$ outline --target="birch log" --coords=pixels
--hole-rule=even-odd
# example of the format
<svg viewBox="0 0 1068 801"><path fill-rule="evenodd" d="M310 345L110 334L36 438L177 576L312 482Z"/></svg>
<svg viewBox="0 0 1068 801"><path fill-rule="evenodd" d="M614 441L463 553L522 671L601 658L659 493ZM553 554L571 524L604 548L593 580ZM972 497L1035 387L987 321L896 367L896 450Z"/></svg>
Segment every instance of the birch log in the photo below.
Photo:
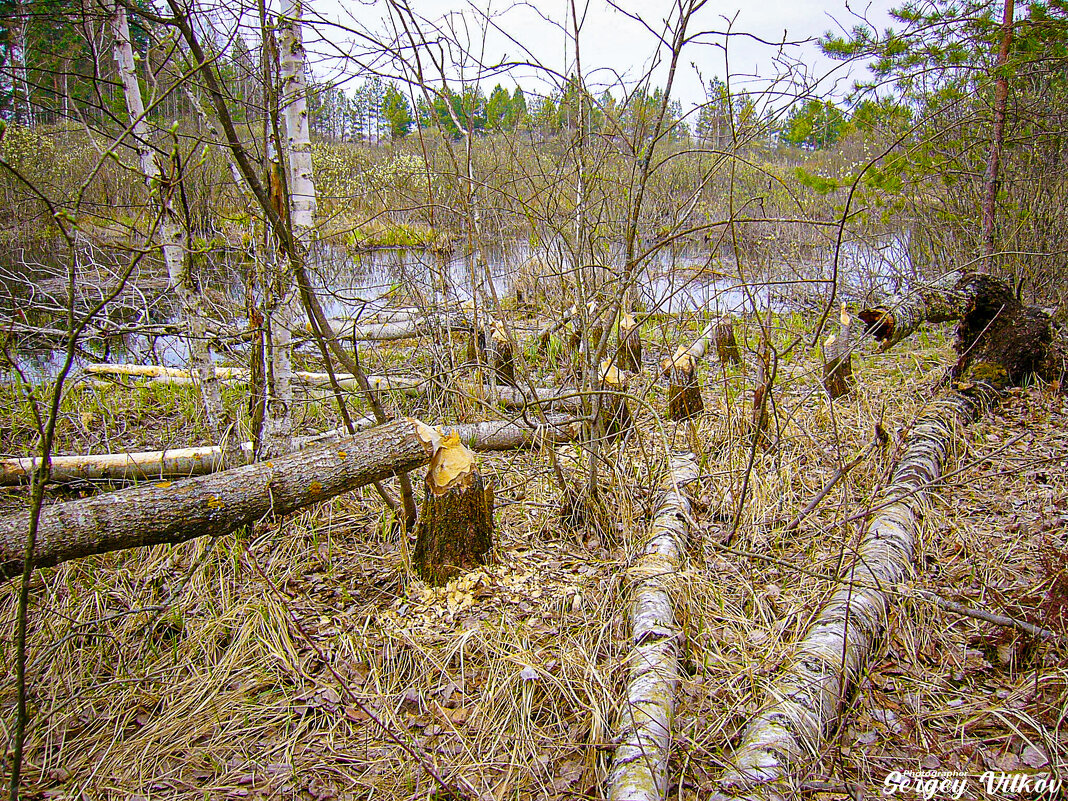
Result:
<svg viewBox="0 0 1068 801"><path fill-rule="evenodd" d="M40 513L34 567L46 567L83 556L139 546L181 542L198 537L223 535L271 514L283 515L316 502L426 464L437 448L441 434L416 420L408 418L382 425L324 446L204 476L155 483L47 507ZM0 518L0 576L20 574L28 531L28 515L24 512Z"/></svg>
<svg viewBox="0 0 1068 801"><path fill-rule="evenodd" d="M54 483L77 481L120 481L177 479L217 472L223 468L222 451L217 445L163 450L92 455L56 456L51 457L50 481ZM560 415L548 415L545 425L530 426L522 422L493 421L441 426L442 434L456 433L465 445L475 451L503 451L573 441L579 437L580 424ZM10 486L28 482L40 460L34 457L0 459L0 486ZM348 434L343 428L324 433L294 438L294 445L299 448L344 438ZM368 415L352 421L357 431L365 430L377 424L374 415ZM252 442L240 444L240 451L244 464L252 461Z"/></svg>
<svg viewBox="0 0 1068 801"><path fill-rule="evenodd" d="M608 780L608 796L611 801L662 801L668 789L667 771L676 688L679 680L679 655L682 633L675 619L670 591L671 583L681 566L685 554L691 515L690 503L684 488L700 475L696 459L690 452L674 455L656 509L651 534L641 557L626 573L631 589L631 610L632 646L629 656L629 679L626 698L621 708L616 750Z"/></svg>
<svg viewBox="0 0 1068 801"><path fill-rule="evenodd" d="M923 512L926 491L942 476L953 442L956 427L973 420L981 404L965 396L954 394L935 400L909 433L904 451L877 503L879 510L866 529L846 577L850 583L843 583L824 607L799 643L791 666L772 683L762 710L749 722L740 745L731 761L732 768L721 777L719 799L772 797L770 784L785 781L799 761L817 754L827 733L834 727L838 712L863 672L874 644L884 628L894 589L908 578L915 559L917 528Z"/></svg>
<svg viewBox="0 0 1068 801"><path fill-rule="evenodd" d="M917 330L924 322L939 323L960 319L969 300L969 293L959 286L963 276L960 271L952 271L933 282L921 286L904 296L894 296L884 303L864 309L857 314L867 326L867 332L879 342L881 350L886 351Z"/></svg>
<svg viewBox="0 0 1068 801"><path fill-rule="evenodd" d="M188 370L151 365L117 364L102 364L86 365L84 372L91 375L102 376L108 375L147 379L152 383L180 385L195 384L200 379ZM381 375L367 375L367 380L372 389L404 392L408 394L418 394L426 383L422 380L400 376ZM246 368L214 366L215 376L221 382L245 382L249 381L250 371ZM304 384L317 387L330 387L329 374L324 372L293 371L292 376ZM335 378L339 386L344 389L359 390L358 382L352 374L338 373Z"/></svg>

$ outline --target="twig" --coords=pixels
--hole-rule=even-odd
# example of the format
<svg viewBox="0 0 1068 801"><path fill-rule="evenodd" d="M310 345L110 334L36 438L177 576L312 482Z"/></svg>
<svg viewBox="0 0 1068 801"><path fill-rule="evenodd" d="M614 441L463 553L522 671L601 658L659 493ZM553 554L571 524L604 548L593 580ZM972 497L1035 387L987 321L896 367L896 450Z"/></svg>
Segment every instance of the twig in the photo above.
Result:
<svg viewBox="0 0 1068 801"><path fill-rule="evenodd" d="M1014 628L1041 639L1054 642L1063 642L1063 637L1057 633L1020 619L994 613L982 609L978 609L960 604L924 590L917 590L918 596L949 612L990 623L1005 628Z"/></svg>
<svg viewBox="0 0 1068 801"><path fill-rule="evenodd" d="M790 532L798 528L805 518L814 511L819 504L830 492L844 476L864 461L876 447L888 441L888 436L880 424L876 424L875 437L861 453L848 463L838 468L833 476L796 517L787 524L784 530Z"/></svg>

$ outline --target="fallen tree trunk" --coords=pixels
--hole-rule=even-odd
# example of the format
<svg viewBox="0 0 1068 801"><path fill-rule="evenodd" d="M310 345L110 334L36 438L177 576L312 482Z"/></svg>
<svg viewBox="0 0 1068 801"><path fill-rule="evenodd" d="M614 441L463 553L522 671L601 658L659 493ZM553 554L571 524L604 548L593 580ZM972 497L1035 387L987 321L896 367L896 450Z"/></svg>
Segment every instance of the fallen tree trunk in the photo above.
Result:
<svg viewBox="0 0 1068 801"><path fill-rule="evenodd" d="M626 573L631 588L631 610L632 646L629 656L629 680L626 699L621 708L612 767L608 777L608 796L611 801L662 801L668 790L668 762L676 689L680 676L679 655L683 634L675 619L670 591L673 579L681 567L686 551L692 509L684 488L701 475L695 457L689 453L674 455L657 506L650 537L639 560Z"/></svg>
<svg viewBox="0 0 1068 801"><path fill-rule="evenodd" d="M198 537L223 535L270 514L286 514L307 505L426 464L435 452L440 434L416 420L408 418L381 425L328 445L209 475L150 484L47 507L41 512L33 566L46 567L83 556L138 546L181 542ZM28 531L28 515L21 513L0 518L0 576L20 574Z"/></svg>
<svg viewBox="0 0 1068 801"><path fill-rule="evenodd" d="M969 299L969 290L960 286L965 274L953 270L934 282L921 286L904 296L894 296L884 303L861 310L858 315L867 327L867 332L879 342L881 350L886 351L917 330L924 323L940 323L960 319Z"/></svg>
<svg viewBox="0 0 1068 801"><path fill-rule="evenodd" d="M878 497L879 511L866 528L846 579L820 612L797 647L792 665L770 686L764 708L750 721L731 762L732 767L720 780L718 799L768 797L766 792L748 795L754 788L788 779L791 768L808 755L817 754L826 734L833 729L839 711L864 669L874 645L883 630L894 588L907 579L914 562L917 531L927 490L940 478L949 457L956 427L974 420L981 403L958 393L939 398L909 432L904 451L894 470L891 482Z"/></svg>
<svg viewBox="0 0 1068 801"><path fill-rule="evenodd" d="M481 395L488 400L501 402L505 408L516 409L537 405L567 411L580 411L582 404L582 396L577 389L569 387L543 387L524 390L511 386L498 384L496 387L484 386ZM472 393L478 393L477 389Z"/></svg>
<svg viewBox="0 0 1068 801"><path fill-rule="evenodd" d="M196 384L198 379L187 370L151 365L117 364L102 364L86 365L84 373L100 376L124 376L133 378L146 379L151 383L178 385ZM379 375L370 375L366 377L372 389L415 393L422 390L425 381L401 376ZM246 368L215 366L215 376L221 381L244 382L249 381L250 371ZM294 371L293 376L309 386L330 387L330 377L328 373L322 372ZM352 390L359 390L357 379L351 374L342 373L334 375L339 387Z"/></svg>
<svg viewBox="0 0 1068 801"><path fill-rule="evenodd" d="M50 483L62 483L76 481L120 481L177 479L217 472L223 467L222 451L217 445L152 451L91 455L55 456L51 458ZM565 417L549 414L546 425L532 427L520 422L495 421L441 426L442 434L457 433L465 445L475 451L500 451L573 441L579 437L580 424ZM29 482L39 460L35 457L0 459L0 487ZM296 449L328 442L348 436L344 428L294 439ZM376 425L375 416L369 415L352 421L356 431L369 429ZM252 457L252 442L240 444L240 452L246 464Z"/></svg>
<svg viewBox="0 0 1068 801"><path fill-rule="evenodd" d="M868 326L867 332L880 342L882 350L886 350L917 329L921 323L957 320L955 348L959 358L949 374L965 388L974 384L988 384L998 388L1019 383L1032 373L1050 381L1061 381L1065 373L1068 350L1063 331L1056 329L1047 311L1021 303L1009 285L993 276L977 273L951 273L895 306L867 308L859 314Z"/></svg>

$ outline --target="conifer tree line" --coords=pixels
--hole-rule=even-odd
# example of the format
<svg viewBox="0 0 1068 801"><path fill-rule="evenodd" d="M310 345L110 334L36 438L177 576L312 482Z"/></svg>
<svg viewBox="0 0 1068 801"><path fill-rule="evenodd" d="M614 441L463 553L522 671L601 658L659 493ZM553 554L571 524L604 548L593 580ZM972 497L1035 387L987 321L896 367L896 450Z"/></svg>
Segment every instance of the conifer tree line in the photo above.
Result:
<svg viewBox="0 0 1068 801"><path fill-rule="evenodd" d="M1068 72L1068 8L1063 0L1016 3L1007 29L1003 21L1004 2L935 0L896 8L889 26L863 21L821 39L826 56L865 67L867 78L846 92L841 82L833 94L810 82L760 91L739 80L708 79L700 103L668 100L658 147L690 148L714 154L757 150L786 170L790 181L816 196L850 191L866 208L865 219L906 228L918 262L936 266L991 250L990 267L1032 287L1063 265L1063 188ZM399 49L388 66L348 59L343 66L311 59L306 79L311 130L316 140L390 146L431 128L454 141L521 135L531 141L595 135L604 141L637 142L663 105L664 89L650 79L632 86L592 86L577 74L549 77L539 83L502 71L479 81L420 79ZM124 126L125 108L111 56L107 16L98 0L0 0L0 120L30 129L73 123L115 137ZM272 89L254 3L227 15L217 8L189 11L210 50L235 123L254 129L268 123ZM164 130L178 120L196 127L201 117L185 87L200 81L166 27L151 22L161 11L148 0L127 0L126 5L140 79L153 98L145 114ZM225 177L224 159L207 167ZM993 154L999 169L988 175ZM819 165L811 155L829 154ZM1001 135L992 136L999 117Z"/></svg>

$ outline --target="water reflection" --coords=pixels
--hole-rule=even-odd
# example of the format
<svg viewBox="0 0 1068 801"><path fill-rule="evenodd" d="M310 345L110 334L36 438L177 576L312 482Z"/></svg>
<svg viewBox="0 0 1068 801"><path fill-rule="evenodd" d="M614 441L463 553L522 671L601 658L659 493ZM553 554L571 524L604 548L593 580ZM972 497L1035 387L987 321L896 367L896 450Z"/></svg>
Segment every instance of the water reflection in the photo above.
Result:
<svg viewBox="0 0 1068 801"><path fill-rule="evenodd" d="M354 255L325 245L316 246L309 263L311 276L328 317L367 320L393 305L431 307L447 302L458 304L480 294L502 299L511 295L517 280L547 284L569 274L566 257L550 248L534 249L524 243L505 243L478 256L400 249L386 249ZM646 312L722 314L748 314L758 309L779 311L823 302L836 266L833 254L823 249L793 260L759 266L739 265L732 257L697 248L665 248L647 261L636 280L636 300ZM38 254L32 258L24 253L7 261L0 283L7 291L5 316L16 321L21 308L35 311L20 318L30 327L65 329L62 312L66 302L64 270L54 254ZM909 265L907 243L899 236L872 244L848 243L837 253L838 296L858 300L877 290L879 295L904 289L916 280ZM103 316L113 324L147 325L179 322L180 314L158 262L146 261L127 287L105 306ZM74 367L100 360L154 363L172 367L185 366L190 353L182 337L137 334L90 338L83 340ZM243 253L213 253L213 276L207 294L219 318L234 330L247 326L242 314L247 273L251 266ZM64 358L56 337L18 337L19 361L27 377L35 382L56 377ZM93 278L78 287L83 308L99 297L115 274L116 263L80 272ZM612 268L600 267L601 273L612 287ZM528 267L535 260L545 263L541 273ZM617 253L605 261L623 262Z"/></svg>

